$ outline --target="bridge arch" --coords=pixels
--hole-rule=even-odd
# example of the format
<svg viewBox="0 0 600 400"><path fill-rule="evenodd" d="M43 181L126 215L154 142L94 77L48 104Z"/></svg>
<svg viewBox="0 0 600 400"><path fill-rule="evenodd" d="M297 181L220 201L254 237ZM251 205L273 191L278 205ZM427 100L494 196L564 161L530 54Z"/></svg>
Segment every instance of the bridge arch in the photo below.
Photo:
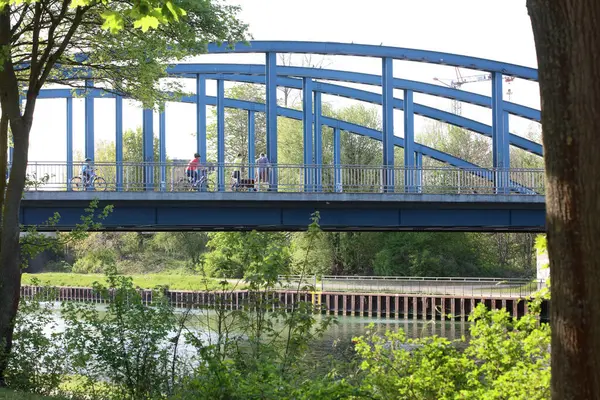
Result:
<svg viewBox="0 0 600 400"><path fill-rule="evenodd" d="M502 100L502 77L507 76L537 81L537 70L517 65L453 54L382 46L336 43L267 41L253 41L248 44L237 44L230 48L213 44L207 48L211 54L240 53L265 53L265 65L247 64L179 64L169 67L167 71L170 76L195 79L197 90L195 95L182 98L182 102L196 104L197 124L197 150L206 161L206 105L217 106L218 144L217 158L219 163L224 163L224 133L223 114L226 107L243 109L252 112L265 112L267 122L267 152L272 162L277 163L277 115L303 121L305 142L304 151L305 164L322 164L322 155L320 145L321 125L366 136L383 142L383 167L394 167L394 146L404 148L404 167L409 168L417 167L421 156L426 156L459 168L476 168L474 164L414 141L414 114L455 125L492 138L493 168L510 168L510 144L541 157L544 153L540 144L510 133L508 125L508 115L514 115L534 121L540 121L540 111ZM492 75L492 97L455 89L394 77L392 59L456 66L488 72ZM382 63L381 75L326 69L278 66L275 61L277 53L306 53L380 58ZM383 128L381 132L362 126L320 115L320 94L336 95L382 106ZM490 125L417 103L413 102L413 93L420 93L457 100L492 109L493 118ZM122 126L122 97L97 90L90 90L85 99L86 107L85 128L86 156L94 158L93 98L116 97L117 119L117 133ZM224 98L224 81L265 84L266 104ZM276 102L276 86L285 86L302 90L306 101L302 111L279 107ZM152 147L153 123L151 110L143 110L144 154L153 154ZM394 109L404 111L405 138L394 136ZM338 84L326 83L319 80L365 84L380 87L383 95ZM69 89L43 89L39 98L73 98ZM217 96L206 96L206 79L217 80ZM122 144L117 140L117 163L122 162ZM404 90L404 99L394 98L393 89ZM72 126L66 142L72 145ZM72 107L67 107L67 118L72 118ZM306 138L314 138L315 146L309 145ZM66 150L72 164L72 147ZM165 133L161 132L159 136L164 142ZM389 189L394 190L391 184L385 184ZM163 130L163 122L158 129Z"/></svg>

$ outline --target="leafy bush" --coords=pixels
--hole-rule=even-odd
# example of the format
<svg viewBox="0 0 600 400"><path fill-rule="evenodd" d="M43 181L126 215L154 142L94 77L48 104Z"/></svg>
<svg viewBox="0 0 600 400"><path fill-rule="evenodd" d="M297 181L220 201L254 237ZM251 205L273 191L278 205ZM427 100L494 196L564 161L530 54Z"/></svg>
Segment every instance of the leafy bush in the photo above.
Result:
<svg viewBox="0 0 600 400"><path fill-rule="evenodd" d="M434 336L422 339L408 340L402 331L388 332L384 335L374 334L367 337L356 338L356 349L362 361L360 365L365 374L362 381L363 389L370 391L374 398L427 400L442 399L506 399L541 400L550 398L550 330L548 324L539 324L536 313L532 312L520 319L514 321L506 310L487 310L481 303L469 318L472 322L470 342L466 343L464 338L456 342ZM466 346L463 352L457 348Z"/></svg>
<svg viewBox="0 0 600 400"><path fill-rule="evenodd" d="M6 376L7 383L12 389L45 395L50 395L56 393L67 370L65 362L66 354L64 339L53 316L54 311L51 303L42 303L37 297L31 300L22 299L14 330L13 347L8 359L8 366ZM45 294L40 293L39 299Z"/></svg>
<svg viewBox="0 0 600 400"><path fill-rule="evenodd" d="M100 382L107 380L110 384L110 390L104 394L107 398L136 400L162 398L167 394L172 393L175 379L179 372L177 347L180 337L172 332L177 325L176 315L166 299L158 291L154 293L152 305L146 305L138 291L134 288L131 278L109 274L107 278L109 285L96 284L95 290L101 293L104 298L110 301L106 310L102 312L93 304L64 302L62 310L66 325L65 336L71 373L83 378L85 391L90 392Z"/></svg>

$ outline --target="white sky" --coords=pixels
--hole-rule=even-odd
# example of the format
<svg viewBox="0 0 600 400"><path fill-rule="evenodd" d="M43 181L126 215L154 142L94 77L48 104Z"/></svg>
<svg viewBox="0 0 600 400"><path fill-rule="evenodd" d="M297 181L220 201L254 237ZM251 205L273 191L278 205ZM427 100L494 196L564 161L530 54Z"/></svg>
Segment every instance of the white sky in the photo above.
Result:
<svg viewBox="0 0 600 400"><path fill-rule="evenodd" d="M366 2L362 0L230 0L226 2L242 5L241 19L250 25L250 32L255 40L290 40L325 41L383 45L439 51L468 55L533 67L537 66L532 31L524 0L370 0ZM30 161L66 161L66 108L64 100L39 100L31 136ZM195 139L191 134L196 130L195 105L168 104L167 109L167 155L171 158L189 159L195 148ZM434 77L451 79L456 77L454 68L418 63L394 61L394 76L435 84ZM96 99L95 134L96 141L114 141L114 100ZM379 59L363 59L351 57L327 57L324 61L326 67L377 74L382 73ZM537 83L515 80L510 86L504 85L504 92L510 87L513 93L511 101L539 109L540 103ZM209 55L196 58L193 62L264 63L264 55ZM74 151L83 152L84 143L83 100L75 99L74 104ZM133 104L124 104L124 129L140 127L143 113ZM491 125L491 111L464 104L462 115ZM450 110L451 100L415 95L415 102ZM511 133L524 134L530 127L530 121L510 117ZM491 81L465 85L463 89L487 95L491 95ZM395 134L403 137L402 112L395 111ZM324 95L323 100L340 107L354 102ZM416 134L424 127L426 119L417 117L415 123ZM211 80L207 84L208 95L215 95L216 85ZM155 134L158 135L158 119L155 115ZM463 75L482 73L462 70ZM401 91L396 91L395 96L401 98Z"/></svg>

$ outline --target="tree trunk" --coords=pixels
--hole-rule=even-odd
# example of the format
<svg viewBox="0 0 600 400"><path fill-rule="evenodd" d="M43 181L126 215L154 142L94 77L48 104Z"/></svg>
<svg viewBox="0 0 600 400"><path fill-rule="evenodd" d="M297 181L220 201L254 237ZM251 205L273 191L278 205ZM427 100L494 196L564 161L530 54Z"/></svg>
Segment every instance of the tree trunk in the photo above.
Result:
<svg viewBox="0 0 600 400"><path fill-rule="evenodd" d="M528 0L527 5L532 23L537 52L542 109L543 139L547 180L546 196L548 248L552 287L551 323L552 327L552 399L568 400L600 399L600 245L600 138L597 127L600 116L600 3L596 0Z"/></svg>
<svg viewBox="0 0 600 400"><path fill-rule="evenodd" d="M5 386L4 375L7 364L7 357L12 347L12 341L14 326L14 322L19 304L21 279L20 256L19 238L20 232L19 213L22 194L24 189L28 155L30 125L21 124L18 120L17 123L11 123L14 143L14 157L5 198L0 239L0 343L1 347L0 366L0 386Z"/></svg>
<svg viewBox="0 0 600 400"><path fill-rule="evenodd" d="M7 113L2 113L0 117L0 210L2 210L4 206L5 193L6 189L7 180L8 146L8 131L9 121ZM0 212L0 233L2 224L1 211Z"/></svg>

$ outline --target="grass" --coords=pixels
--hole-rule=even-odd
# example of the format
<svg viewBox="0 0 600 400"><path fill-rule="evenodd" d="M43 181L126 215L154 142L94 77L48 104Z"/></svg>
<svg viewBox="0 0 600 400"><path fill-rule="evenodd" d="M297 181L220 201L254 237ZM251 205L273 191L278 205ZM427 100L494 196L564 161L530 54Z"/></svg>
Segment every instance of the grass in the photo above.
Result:
<svg viewBox="0 0 600 400"><path fill-rule="evenodd" d="M135 275L127 275L132 277L134 285L146 289L151 289L157 286L167 286L173 290L193 290L197 291L206 290L215 290L221 288L220 279L213 279L207 278L197 275L149 274L137 274ZM52 273L29 274L25 273L22 278L22 285L31 285L34 280L38 280L42 285L72 287L92 287L94 282L106 283L105 276L101 274ZM242 289L246 287L241 281L235 288ZM227 288L231 289L235 283L234 279L230 281Z"/></svg>
<svg viewBox="0 0 600 400"><path fill-rule="evenodd" d="M56 400L60 400L63 398L53 397L48 397L35 394L19 392L15 392L7 389L0 389L0 400Z"/></svg>

